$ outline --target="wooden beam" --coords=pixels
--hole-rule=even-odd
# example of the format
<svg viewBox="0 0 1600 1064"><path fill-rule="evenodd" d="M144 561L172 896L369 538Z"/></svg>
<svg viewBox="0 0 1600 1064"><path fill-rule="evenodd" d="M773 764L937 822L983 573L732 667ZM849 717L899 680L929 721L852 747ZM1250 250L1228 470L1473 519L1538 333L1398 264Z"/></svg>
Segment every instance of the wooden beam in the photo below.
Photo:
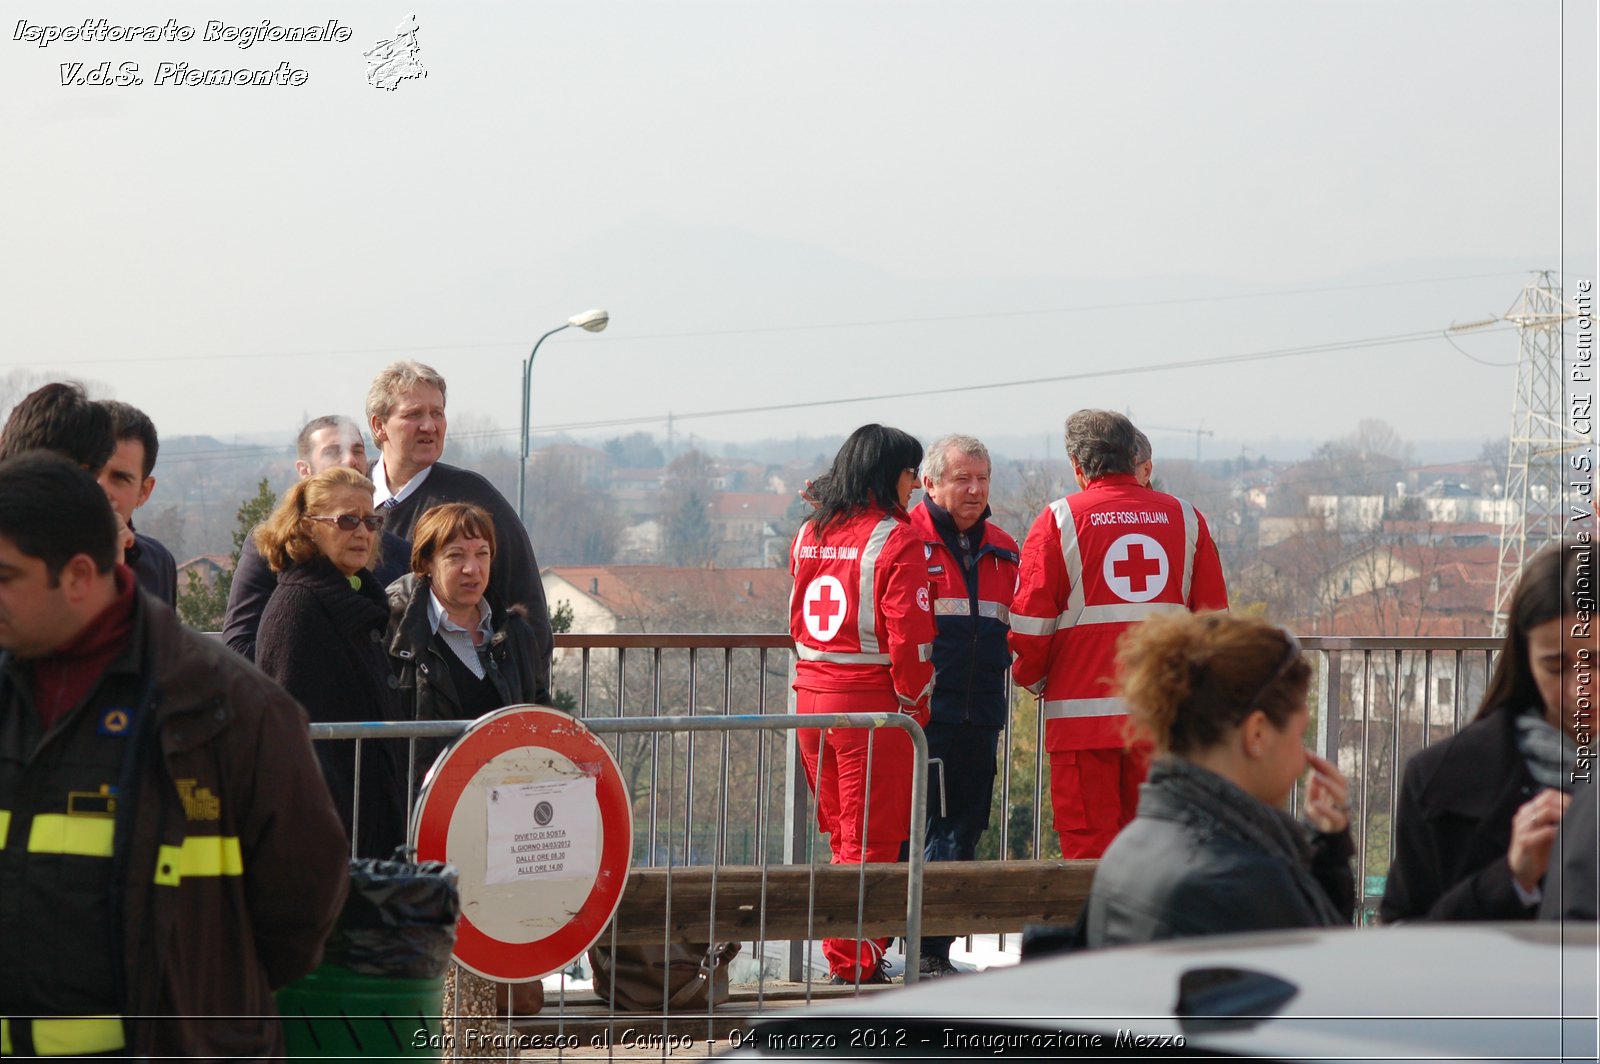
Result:
<svg viewBox="0 0 1600 1064"><path fill-rule="evenodd" d="M829 937L882 937L904 934L908 864L869 864L865 865L701 866L632 869L615 919L617 943L638 944L663 941L697 942L760 939L776 941ZM1086 901L1097 861L1036 861L933 862L923 866L922 934L955 935L1020 931L1026 923L1072 923ZM610 928L598 940L603 944L613 941Z"/></svg>

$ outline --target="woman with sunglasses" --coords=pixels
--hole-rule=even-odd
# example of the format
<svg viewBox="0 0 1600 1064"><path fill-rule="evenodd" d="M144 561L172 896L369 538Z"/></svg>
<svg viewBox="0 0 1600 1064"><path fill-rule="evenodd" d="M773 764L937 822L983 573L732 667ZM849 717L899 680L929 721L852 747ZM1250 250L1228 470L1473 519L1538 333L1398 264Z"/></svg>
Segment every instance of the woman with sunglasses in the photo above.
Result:
<svg viewBox="0 0 1600 1064"><path fill-rule="evenodd" d="M1554 841L1576 783L1578 710L1593 701L1600 628L1592 619L1594 546L1571 543L1547 546L1524 567L1511 601L1506 634L1482 703L1472 723L1451 738L1420 751L1406 763L1395 816L1394 853L1379 911L1385 923L1413 920L1467 921L1533 919L1539 908Z"/></svg>
<svg viewBox="0 0 1600 1064"><path fill-rule="evenodd" d="M383 641L389 614L386 595L372 575L383 519L373 511L373 485L364 475L340 465L295 483L255 535L260 553L278 575L278 583L262 615L257 637L256 664L305 706L312 722L387 721L401 719ZM366 741L361 745L359 809L356 803L356 747L354 741L320 741L314 744L328 785L358 856L388 858L405 837L407 798L400 741Z"/></svg>
<svg viewBox="0 0 1600 1064"><path fill-rule="evenodd" d="M1157 756L1141 789L1136 818L1113 840L1098 867L1086 913L1086 945L1093 947L1229 932L1349 924L1355 907L1345 780L1336 766L1304 749L1310 668L1292 634L1259 620L1219 614L1174 613L1150 618L1128 632L1118 648L1120 686L1132 727L1154 743ZM1309 767L1304 808L1310 831L1284 811L1295 785Z"/></svg>

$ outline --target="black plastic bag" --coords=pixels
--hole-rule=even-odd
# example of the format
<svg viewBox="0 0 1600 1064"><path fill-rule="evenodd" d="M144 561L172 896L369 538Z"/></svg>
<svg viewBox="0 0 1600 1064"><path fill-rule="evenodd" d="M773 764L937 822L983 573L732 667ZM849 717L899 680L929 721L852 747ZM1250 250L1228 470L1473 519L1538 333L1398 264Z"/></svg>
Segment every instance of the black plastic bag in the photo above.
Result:
<svg viewBox="0 0 1600 1064"><path fill-rule="evenodd" d="M364 858L350 861L350 889L340 917L327 943L324 960L358 973L399 978L438 978L445 972L453 949L460 908L456 868L446 862L413 862Z"/></svg>

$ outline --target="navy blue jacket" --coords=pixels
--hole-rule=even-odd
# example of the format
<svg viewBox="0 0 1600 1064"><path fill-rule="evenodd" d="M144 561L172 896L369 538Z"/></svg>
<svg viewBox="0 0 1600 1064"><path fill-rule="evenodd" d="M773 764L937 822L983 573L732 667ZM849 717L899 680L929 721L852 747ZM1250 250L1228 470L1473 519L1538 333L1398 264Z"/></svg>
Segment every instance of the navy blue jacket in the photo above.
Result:
<svg viewBox="0 0 1600 1064"><path fill-rule="evenodd" d="M937 628L933 652L935 678L931 704L931 722L1003 728L1010 712L1005 692L1012 657L1007 643L1010 608L1017 583L1019 552L1014 538L987 520L989 510L967 534L973 563L968 567L950 514L926 498L910 514L912 528L924 543L930 578L930 597Z"/></svg>

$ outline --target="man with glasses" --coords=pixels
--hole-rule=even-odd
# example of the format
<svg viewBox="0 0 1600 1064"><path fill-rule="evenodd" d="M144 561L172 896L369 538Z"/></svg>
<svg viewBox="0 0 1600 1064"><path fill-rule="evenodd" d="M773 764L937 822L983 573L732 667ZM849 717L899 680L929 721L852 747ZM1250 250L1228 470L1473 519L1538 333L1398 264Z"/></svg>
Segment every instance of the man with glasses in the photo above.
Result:
<svg viewBox="0 0 1600 1064"><path fill-rule="evenodd" d="M1147 747L1128 743L1125 706L1113 695L1117 641L1127 628L1150 615L1179 610L1226 610L1227 592L1218 553L1204 518L1190 503L1141 485L1135 463L1141 458L1138 431L1126 417L1108 410L1079 410L1066 420L1066 447L1080 491L1052 502L1037 518L1024 543L1017 595L1012 605L1010 642L1015 682L1040 696L1050 761L1053 814L1063 858L1099 858L1119 830L1133 818L1147 763Z"/></svg>
<svg viewBox="0 0 1600 1064"><path fill-rule="evenodd" d="M253 535L245 539L232 579L222 636L231 649L254 661L256 639L261 615L278 584L278 576L261 556ZM362 432L355 420L339 415L327 415L310 420L298 434L296 470L302 480L331 467L343 466L367 475L369 463ZM409 571L410 549L408 541L385 531L381 539L380 562L373 575L384 586Z"/></svg>

